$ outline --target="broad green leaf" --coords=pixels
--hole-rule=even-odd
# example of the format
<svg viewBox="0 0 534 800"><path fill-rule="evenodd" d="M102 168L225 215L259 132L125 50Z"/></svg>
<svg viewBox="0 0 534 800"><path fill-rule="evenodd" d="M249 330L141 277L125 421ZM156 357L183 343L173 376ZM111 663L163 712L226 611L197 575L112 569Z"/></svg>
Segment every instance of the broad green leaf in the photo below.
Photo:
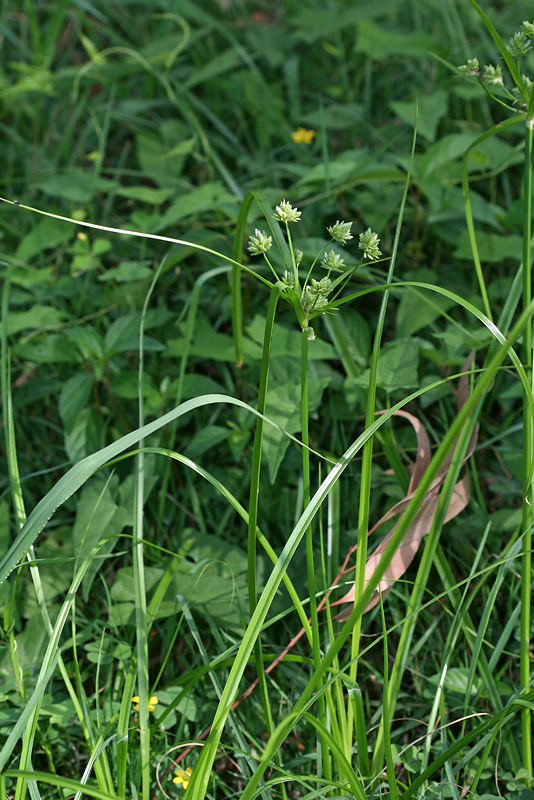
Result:
<svg viewBox="0 0 534 800"><path fill-rule="evenodd" d="M301 331L296 321L292 328L278 323L274 323L271 351L272 358L279 358L284 356L299 357L301 345ZM308 357L310 361L321 360L331 360L336 357L334 348L331 344L318 338L308 347ZM251 339L259 344L263 344L265 320L260 314L256 314L252 322L247 326L246 330Z"/></svg>
<svg viewBox="0 0 534 800"><path fill-rule="evenodd" d="M37 304L32 306L27 311L10 311L8 319L7 330L8 336L24 330L34 330L56 325L65 321L65 316L62 311L51 306L46 306Z"/></svg>
<svg viewBox="0 0 534 800"><path fill-rule="evenodd" d="M102 282L111 281L115 281L118 283L123 283L143 281L152 274L152 270L146 265L146 262L139 262L134 261L130 262L122 262L119 267L108 269L102 274L98 276L98 280Z"/></svg>
<svg viewBox="0 0 534 800"><path fill-rule="evenodd" d="M116 194L120 196L132 199L151 205L160 205L165 202L173 195L176 190L172 188L161 188L157 189L147 186L140 185L136 186L131 186L121 187L116 190Z"/></svg>
<svg viewBox="0 0 534 800"><path fill-rule="evenodd" d="M510 259L519 262L522 257L522 237L516 234L500 235L496 233L486 232L477 238L477 244L481 262L500 263ZM473 257L469 239L468 233L464 231L459 238L454 253L455 258L471 261Z"/></svg>
<svg viewBox="0 0 534 800"><path fill-rule="evenodd" d="M378 61L383 61L391 56L400 55L412 58L427 58L431 52L439 52L441 48L438 40L422 32L403 32L399 30L390 30L369 20L362 20L358 25L358 33L355 48L356 52L363 53Z"/></svg>
<svg viewBox="0 0 534 800"><path fill-rule="evenodd" d="M107 357L113 354L132 350L137 351L139 347L139 335L141 323L141 314L137 311L117 318L107 329L105 337L105 348ZM144 326L145 331L154 327L166 325L174 316L171 312L163 310L159 312L150 311L146 314ZM144 336L143 346L144 350L164 350L165 346L152 337Z"/></svg>
<svg viewBox="0 0 534 800"><path fill-rule="evenodd" d="M182 192L160 219L159 223L154 227L154 231L158 232L190 216L201 214L207 211L213 213L222 206L229 206L237 211L235 197L218 181L206 183L197 188Z"/></svg>
<svg viewBox="0 0 534 800"><path fill-rule="evenodd" d="M444 681L444 686L446 691L453 692L464 696L469 685L469 668L452 667L447 670ZM478 694L482 688L481 682L480 678L475 678L470 687L470 693L473 697ZM428 678L429 682L433 684L438 685L442 677L439 673Z"/></svg>
<svg viewBox="0 0 534 800"><path fill-rule="evenodd" d="M137 399L139 395L139 370L123 370L110 376L110 387L111 391L114 396L132 400ZM147 372L143 372L142 392L144 399L152 395L159 394L158 389L152 376Z"/></svg>
<svg viewBox="0 0 534 800"><path fill-rule="evenodd" d="M84 372L76 375L66 381L62 388L59 399L59 412L64 424L65 430L71 430L82 409L84 409L90 396L94 380L94 376L90 373Z"/></svg>
<svg viewBox="0 0 534 800"><path fill-rule="evenodd" d="M430 95L422 95L411 101L392 101L390 105L395 114L413 129L416 121L415 117L417 108L417 133L432 143L435 139L439 123L448 113L448 94L443 88L432 91Z"/></svg>
<svg viewBox="0 0 534 800"><path fill-rule="evenodd" d="M229 335L214 330L205 318L199 317L196 322L193 340L189 349L190 354L199 358L217 361L235 362L235 348L233 338ZM262 355L262 347L249 339L245 338L243 342L244 355L250 359L260 360ZM181 356L186 340L186 335L178 339L172 339L167 342L167 351L170 355ZM178 327L180 334L186 334L186 323L181 323Z"/></svg>
<svg viewBox="0 0 534 800"><path fill-rule="evenodd" d="M450 134L439 139L426 153L422 159L416 159L417 171L423 178L427 178L453 161L459 162L465 152L477 137L477 133L471 132L470 133Z"/></svg>
<svg viewBox="0 0 534 800"><path fill-rule="evenodd" d="M182 153L169 157L169 153L179 142L188 141L191 137L191 130L181 121L175 119L165 121L160 127L157 133L149 132L144 128L140 128L136 134L136 156L142 171L162 188L168 188L174 192L178 186L186 158L186 153Z"/></svg>
<svg viewBox="0 0 534 800"><path fill-rule="evenodd" d="M90 555L94 548L102 539L106 539L105 552L110 554L117 544L121 532L128 523L128 511L116 502L118 480L114 475L108 483L104 478L96 477L84 487L78 500L75 520L72 537L77 563L82 561ZM95 576L101 567L101 561L97 556L89 566L82 582L84 600L87 601L89 590Z"/></svg>
<svg viewBox="0 0 534 800"><path fill-rule="evenodd" d="M417 387L419 383L418 369L419 361L419 349L423 342L415 337L402 338L384 346L378 364L377 383L378 387L390 392L400 389ZM348 389L351 385L366 387L369 381L369 370L366 370L361 376L345 381Z"/></svg>
<svg viewBox="0 0 534 800"><path fill-rule="evenodd" d="M81 170L70 170L63 174L59 175L54 175L39 182L36 187L46 194L53 197L58 197L74 203L85 204L89 202L94 195L93 178L90 172Z"/></svg>
<svg viewBox="0 0 534 800"><path fill-rule="evenodd" d="M71 226L64 225L61 221L51 218L46 218L36 224L32 231L23 238L15 253L15 258L23 262L29 262L37 255L49 249L53 249L73 238L75 231Z"/></svg>
<svg viewBox="0 0 534 800"><path fill-rule="evenodd" d="M71 428L65 432L65 449L70 462L75 463L86 456L102 447L104 440L104 427L102 417L98 412L91 408L83 408L78 414Z"/></svg>
<svg viewBox="0 0 534 800"><path fill-rule="evenodd" d="M187 446L184 451L184 456L194 459L209 451L228 439L231 433L230 428L215 425L211 425L206 427L199 429L195 434Z"/></svg>
<svg viewBox="0 0 534 800"><path fill-rule="evenodd" d="M410 336L437 319L455 303L452 299L440 296L429 297L428 293L417 293L408 291L403 293L396 311L396 331L398 338L403 339Z"/></svg>
<svg viewBox="0 0 534 800"><path fill-rule="evenodd" d="M70 341L64 336L52 334L43 336L20 345L16 345L13 349L15 354L19 357L27 360L42 363L59 363L80 362L81 359L79 351L75 343Z"/></svg>
<svg viewBox="0 0 534 800"><path fill-rule="evenodd" d="M266 414L285 431L294 434L302 430L300 398L300 382L294 378L299 375L300 363L298 359L280 357L273 364L267 395ZM278 430L267 427L264 432L263 453L263 459L268 464L269 480L274 483L280 465L291 441ZM309 413L313 414L319 406L325 389L329 384L331 379L329 375L320 376L310 363L308 383L308 401Z"/></svg>

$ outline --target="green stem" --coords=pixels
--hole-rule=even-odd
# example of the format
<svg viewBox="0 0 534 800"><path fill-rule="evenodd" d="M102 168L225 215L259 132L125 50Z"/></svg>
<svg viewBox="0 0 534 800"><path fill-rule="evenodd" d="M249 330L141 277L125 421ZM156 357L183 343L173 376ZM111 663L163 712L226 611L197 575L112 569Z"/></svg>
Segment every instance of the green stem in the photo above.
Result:
<svg viewBox="0 0 534 800"><path fill-rule="evenodd" d="M306 330L302 330L301 335L301 417L302 441L305 446L302 451L303 489L303 501L304 509L308 507L311 497L310 472L309 433L308 420L308 334ZM310 606L310 617L312 629L312 639L314 670L319 669L321 662L321 653L316 590L313 544L312 525L307 528L305 536L307 571ZM331 779L331 771L328 746L321 746L321 757L324 776ZM326 707L324 694L321 694L318 703L318 716L321 723L326 727Z"/></svg>
<svg viewBox="0 0 534 800"><path fill-rule="evenodd" d="M523 406L523 549L521 572L520 672L520 684L523 691L530 685L530 630L532 525L534 521L532 481L533 463L533 422L527 399L524 395ZM533 134L532 119L527 120L525 131L525 151L523 205L524 216L523 221L523 309L529 306L532 297L531 276L531 225L532 203L532 154ZM524 705L521 712L522 748L523 766L530 776L532 773L532 744L531 709ZM528 319L524 329L523 342L524 364L532 382L533 374L532 368L532 320Z"/></svg>
<svg viewBox="0 0 534 800"><path fill-rule="evenodd" d="M257 583L256 576L257 568L256 547L260 483L262 445L263 441L264 421L262 417L257 418L252 461L249 507L248 536L248 587L250 616L254 614L257 604ZM272 338L276 308L281 294L285 287L283 283L277 283L272 288L267 310L259 387L258 410L260 414L265 415ZM259 636L254 645L258 681L269 734L274 729L268 696L261 641Z"/></svg>

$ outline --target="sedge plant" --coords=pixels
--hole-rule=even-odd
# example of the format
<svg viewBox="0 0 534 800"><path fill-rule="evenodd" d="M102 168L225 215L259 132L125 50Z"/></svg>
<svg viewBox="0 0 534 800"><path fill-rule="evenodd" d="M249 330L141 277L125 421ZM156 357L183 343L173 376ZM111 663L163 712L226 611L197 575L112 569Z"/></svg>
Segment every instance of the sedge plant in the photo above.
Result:
<svg viewBox="0 0 534 800"><path fill-rule="evenodd" d="M15 427L10 404L9 361L7 356L8 282L3 294L2 391L11 484L20 532L0 563L1 580L29 557L36 592L39 597L39 575L31 549L50 518L97 471L113 464L132 448L140 448L136 455L135 529L133 534L136 653L123 685L122 702L104 727L94 731L84 696L64 669L59 641L85 573L107 543L104 536L78 565L55 624L46 623L46 606L40 604L50 642L33 692L23 685L13 629L13 603L8 604L7 623L13 670L24 709L0 752L0 789L4 792L6 779L15 779L17 800L47 784L95 797L128 796L128 768L133 764L131 784L142 800L149 800L154 783L154 743L159 728L150 719L158 703L156 688L164 673L150 683L148 650L150 631L165 590L184 551L176 554L151 604L147 602L143 513L145 455L164 457L205 479L248 527L248 597L250 618L240 641L223 653L229 672L224 684L211 674L218 701L207 741L200 743L197 763L179 766L172 781L187 799L202 800L209 792L223 730L231 719L246 668L254 662L268 738L262 751L249 746L232 721L238 758L247 779L241 797L283 795L286 782L301 783L311 797L328 795L422 797L440 774L453 786L468 760L478 759L472 787L474 792L500 736L513 766L523 765L526 780L532 772L531 712L534 703L529 659L532 499L532 300L530 282L531 167L534 90L517 66L534 33L534 26L525 25L507 48L482 10L472 1L500 49L517 92L499 91L502 76L497 67L485 70L484 88L515 115L477 141L517 123L525 125L524 205L522 307L514 323L513 298L496 323L492 317L470 211L467 166L463 167L466 210L482 309L442 287L395 280L394 272L409 180L408 175L387 275L372 274L371 285L359 291L349 290L349 283L364 261L374 266L382 255L377 234L370 229L360 234L361 259L347 268L341 249L353 238L351 222L338 221L327 229L331 240L307 267L292 241L302 213L285 199L272 211L264 196L255 191L244 198L238 218L232 258L182 240L60 218L69 223L192 247L222 258L231 268L236 363L242 362L241 274L244 270L269 290L261 364L257 409L234 397L211 394L182 402L181 391L187 356L182 358L176 408L150 423L145 422L140 391L138 429L74 465L26 518L15 456ZM376 416L377 373L391 289L434 293L455 303L491 334L494 340L481 369L472 368L472 391L447 430L371 576L365 572L369 525L373 442L396 411L456 376L423 386ZM439 543L448 505L486 396L509 357L524 391L524 494L522 526L494 565L480 566L487 529L467 578L457 581ZM370 292L381 292L382 300L373 349L363 431L342 454L329 461L327 477L312 469L308 399L309 353L317 334L315 321ZM401 685L411 651L416 620L425 607L431 567L435 566L456 617L447 640L429 726L433 728L445 713L444 682L451 657L462 635L473 654L460 734L453 735L442 725L439 747L433 747L431 730L424 737L419 773L409 779L397 769L392 731ZM280 554L275 553L260 528L264 424L270 424L268 398L272 340L280 301L288 302L295 314L301 337L300 376L302 506ZM373 737L359 678L359 668L369 649L362 644L362 619L366 608L445 463L449 469L403 620L388 629L388 601L380 596L384 696ZM200 408L222 404L239 409L256 417L247 510L214 475L178 451L177 421ZM326 600L327 635L321 633L317 598L328 582L319 587L317 576L326 573L317 557L316 534L322 527L321 515L355 457L362 454L354 601L340 629ZM272 606L283 581L308 639L311 652L304 687L291 708L278 716L274 711L262 641ZM33 770L32 758L39 735L39 708L57 667L75 706L88 746L87 769L78 781ZM491 579L490 608L519 554L522 562L520 631L521 687L510 699L501 697L492 671L508 640L504 638L489 659L484 650L488 614L476 625L470 611L471 600ZM285 766L281 748L286 737L303 721L313 728L317 750L316 774L303 776ZM242 242L253 201L264 214L269 233L258 227L248 241L249 255L263 258L267 270L242 265ZM467 704L476 676L481 675L491 700L491 711L470 725ZM301 542L305 545L308 598L301 599L287 571ZM211 662L187 607L182 614L203 657L202 675L218 667L217 659ZM260 592L256 551L259 543L272 563L272 570ZM172 428L171 448L151 448L145 440L168 424ZM191 300L187 342L192 341L198 296ZM518 763L513 723L521 715L521 759ZM402 628L391 668L392 631ZM21 756L17 767L7 769L20 742ZM467 73L479 80L479 64L468 63ZM135 712L139 735L133 733L129 715ZM514 350L522 336L522 359ZM129 738L141 747L135 754Z"/></svg>

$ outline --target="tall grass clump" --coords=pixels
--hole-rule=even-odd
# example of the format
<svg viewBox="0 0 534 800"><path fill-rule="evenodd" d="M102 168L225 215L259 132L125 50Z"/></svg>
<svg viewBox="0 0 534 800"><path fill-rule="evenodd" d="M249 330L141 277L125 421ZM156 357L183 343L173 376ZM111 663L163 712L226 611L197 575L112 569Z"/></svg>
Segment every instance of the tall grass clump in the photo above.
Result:
<svg viewBox="0 0 534 800"><path fill-rule="evenodd" d="M25 201L1 198L12 233L21 219L37 218L37 226L3 262L1 345L2 415L7 476L0 501L0 572L3 630L0 790L5 797L191 798L292 798L529 797L532 792L531 557L534 498L531 245L534 84L522 71L534 34L534 23L524 23L507 45L477 3L470 0L503 61L483 68L476 57L452 72L479 90L486 122L495 108L506 118L435 143L423 154L417 135L434 136L424 97L406 153L370 167L365 179L394 181L395 217L391 225L374 225L380 210L369 206L369 215L337 212L368 167L354 167L355 149L339 159L328 154L329 109L319 102L316 129L296 128L292 143L308 147L321 137L321 162L302 170L281 152L280 174L293 172L293 186L246 190L226 166L238 137L193 87L245 67L236 80L252 99L263 83L255 61L238 37L243 18L227 28L210 12L183 6L181 14L157 14L168 35L167 47L127 48L81 11L79 39L91 58L73 79L79 101L91 103L83 81L143 75L147 91L157 86L182 122L165 135L183 139L164 152L155 136L138 137L137 152L159 189L142 182L124 189L95 174L90 185L74 170L76 213L55 213ZM463 199L467 233L463 251L457 242L454 280L430 280L420 262L431 255L416 240L425 201L443 224L443 246L458 220L445 200L437 213L439 166L447 165L458 185L440 187ZM518 150L522 159L521 208L504 216L473 185L473 166L495 156L490 146L520 130L499 171L504 187L514 185ZM522 252L517 274L494 281L484 264L484 211L499 230L520 223ZM41 59L33 75L47 76L65 5L53 13L42 35L36 6L27 3L27 36ZM335 34L334 55L343 87L351 93L345 38L330 9L315 9L306 30L309 41L328 22ZM167 211L134 213L131 225L111 224L112 193L121 191ZM372 20L356 21L340 3L344 25L352 20L373 59L372 37L396 54L398 46ZM161 162L179 169L193 151L199 187L177 187ZM256 134L263 159L280 120L275 96ZM27 384L43 412L35 431L28 430L19 390ZM110 224L89 223L82 207L84 190L101 198ZM299 106L297 60L289 60L284 73L288 97ZM199 214L186 237L161 233L187 216L187 203ZM182 55L194 42L197 74L188 75ZM110 101L98 145L103 148L115 108ZM370 67L360 78L365 97L374 78ZM47 191L66 191L64 182L46 179ZM54 268L44 263L45 249L59 252ZM492 460L502 463L508 482L497 480ZM124 118L139 112L138 99L122 108ZM521 466L509 458L507 443L521 451ZM443 13L453 26L458 11L449 3ZM44 261L38 270L24 263L36 254ZM166 257L147 257L162 242ZM407 108L388 96L401 119ZM39 322L21 338L32 314ZM123 24L120 9L111 9L116 25ZM273 33L258 23L258 37ZM102 167L104 149L92 157Z"/></svg>

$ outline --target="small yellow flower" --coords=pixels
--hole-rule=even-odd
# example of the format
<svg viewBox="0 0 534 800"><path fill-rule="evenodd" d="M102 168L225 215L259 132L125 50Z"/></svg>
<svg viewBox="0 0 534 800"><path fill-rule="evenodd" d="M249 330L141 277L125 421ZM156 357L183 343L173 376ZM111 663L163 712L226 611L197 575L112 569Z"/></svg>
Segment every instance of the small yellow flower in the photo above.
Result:
<svg viewBox="0 0 534 800"><path fill-rule="evenodd" d="M155 706L159 703L157 696L151 696L148 702L148 713L155 711ZM139 696L132 697L132 701L135 705L135 711L139 712Z"/></svg>
<svg viewBox="0 0 534 800"><path fill-rule="evenodd" d="M86 236L88 235L83 232L78 232L77 234L77 238L82 241L87 241L88 237Z"/></svg>
<svg viewBox="0 0 534 800"><path fill-rule="evenodd" d="M173 783L180 785L181 784L185 790L187 789L189 784L192 773L192 769L188 767L185 771L179 768L175 770L176 777L173 779Z"/></svg>
<svg viewBox="0 0 534 800"><path fill-rule="evenodd" d="M311 129L307 129L300 127L295 131L291 135L294 142L297 143L311 144L315 136L315 131Z"/></svg>

